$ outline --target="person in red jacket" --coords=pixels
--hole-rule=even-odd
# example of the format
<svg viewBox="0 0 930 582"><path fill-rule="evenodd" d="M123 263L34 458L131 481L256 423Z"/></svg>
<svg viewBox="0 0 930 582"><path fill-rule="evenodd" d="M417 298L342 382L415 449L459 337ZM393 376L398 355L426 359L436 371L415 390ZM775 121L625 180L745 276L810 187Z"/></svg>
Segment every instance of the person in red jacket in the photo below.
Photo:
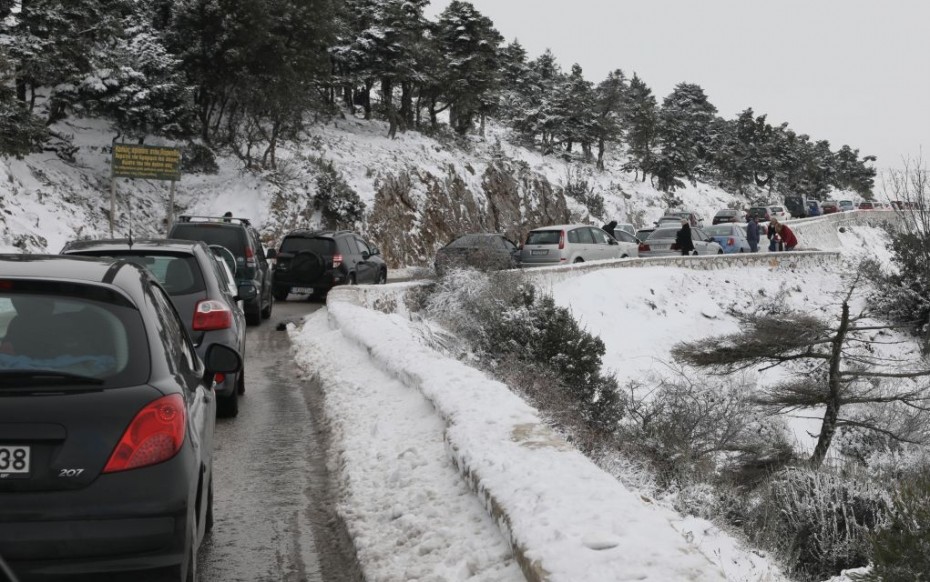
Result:
<svg viewBox="0 0 930 582"><path fill-rule="evenodd" d="M785 250L789 251L794 250L798 243L796 236L787 225L780 223L776 227L776 232L780 237Z"/></svg>

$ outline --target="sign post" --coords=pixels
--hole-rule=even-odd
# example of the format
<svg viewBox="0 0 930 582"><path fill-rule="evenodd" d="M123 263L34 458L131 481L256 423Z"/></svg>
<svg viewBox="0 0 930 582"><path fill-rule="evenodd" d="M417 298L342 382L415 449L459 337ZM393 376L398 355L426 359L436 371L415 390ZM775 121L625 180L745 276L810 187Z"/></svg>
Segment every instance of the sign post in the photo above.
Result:
<svg viewBox="0 0 930 582"><path fill-rule="evenodd" d="M116 197L116 178L138 178L171 181L171 186L167 211L166 215L169 229L173 221L175 185L180 178L180 171L181 151L177 148L117 143L113 145L112 161L111 166L112 172L110 228L112 238L114 229Z"/></svg>

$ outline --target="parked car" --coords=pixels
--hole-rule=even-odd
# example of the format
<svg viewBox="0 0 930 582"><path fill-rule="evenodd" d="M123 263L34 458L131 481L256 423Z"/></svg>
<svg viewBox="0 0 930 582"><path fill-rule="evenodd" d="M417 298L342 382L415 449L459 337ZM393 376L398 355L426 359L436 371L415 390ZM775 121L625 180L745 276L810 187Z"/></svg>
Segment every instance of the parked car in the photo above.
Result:
<svg viewBox="0 0 930 582"><path fill-rule="evenodd" d="M556 225L535 229L529 232L521 251L520 259L521 265L525 267L546 266L577 263L596 260L612 259L639 256L638 244L634 242L621 242L615 239L599 228L588 225Z"/></svg>
<svg viewBox="0 0 930 582"><path fill-rule="evenodd" d="M631 235L635 236L636 229L634 225L630 223L618 223L615 228L615 232L624 231Z"/></svg>
<svg viewBox="0 0 930 582"><path fill-rule="evenodd" d="M811 199L804 195L793 195L785 197L785 206L790 214L796 218L805 218L811 215L810 212L810 205Z"/></svg>
<svg viewBox="0 0 930 582"><path fill-rule="evenodd" d="M668 256L681 255L681 251L676 244L676 236L681 227L681 223L676 227L665 227L656 229L646 240L640 248L640 257ZM694 254L700 255L709 254L723 254L722 247L700 229L691 227L692 240L695 248Z"/></svg>
<svg viewBox="0 0 930 582"><path fill-rule="evenodd" d="M823 213L822 207L820 201L813 199L807 199L807 216L812 217L821 216Z"/></svg>
<svg viewBox="0 0 930 582"><path fill-rule="evenodd" d="M65 256L1 255L0 260L0 506L0 553L14 572L25 579L81 574L100 580L106 573L170 568L170 580L192 581L200 542L213 523L213 460L215 413L214 379L218 374L235 375L241 368L241 356L222 343L208 346L201 361L170 298L151 272L128 261Z"/></svg>
<svg viewBox="0 0 930 582"><path fill-rule="evenodd" d="M747 219L750 217L755 217L760 224L769 222L772 218L770 211L770 207L766 206L758 206L752 207L747 211Z"/></svg>
<svg viewBox="0 0 930 582"><path fill-rule="evenodd" d="M839 204L833 200L828 200L821 203L821 208L824 215L840 212Z"/></svg>
<svg viewBox="0 0 930 582"><path fill-rule="evenodd" d="M858 204L857 208L860 210L872 210L877 209L876 204L870 201L863 201Z"/></svg>
<svg viewBox="0 0 930 582"><path fill-rule="evenodd" d="M520 251L515 243L502 234L490 233L473 233L460 236L437 251L434 267L437 274L442 275L452 268L460 268L467 267L482 270L499 270L517 268L520 264Z"/></svg>
<svg viewBox="0 0 930 582"><path fill-rule="evenodd" d="M207 347L216 344L226 345L241 354L245 354L246 336L246 323L240 304L254 298L254 287L248 283L232 287L211 249L199 241L153 239L139 240L116 239L73 241L64 247L61 254L122 259L148 269L158 280L168 293L200 357L204 358ZM241 369L238 373L217 378L216 385L218 415L226 417L235 417L238 413L238 396L245 392L245 372Z"/></svg>
<svg viewBox="0 0 930 582"><path fill-rule="evenodd" d="M642 242L646 240L650 234L657 229L654 227L650 227L646 228L638 229L635 234L635 238L641 243L639 249L642 250Z"/></svg>
<svg viewBox="0 0 930 582"><path fill-rule="evenodd" d="M792 215L782 206L772 205L768 206L769 212L770 217L775 219L779 221L785 221L791 219Z"/></svg>
<svg viewBox="0 0 930 582"><path fill-rule="evenodd" d="M747 223L747 216L745 211L736 209L727 209L722 209L716 213L712 220L712 224L714 225L726 223Z"/></svg>
<svg viewBox="0 0 930 582"><path fill-rule="evenodd" d="M838 203L840 211L846 212L847 211L851 211L855 210L855 204L850 200L840 200Z"/></svg>
<svg viewBox="0 0 930 582"><path fill-rule="evenodd" d="M725 254L734 253L750 252L751 250L747 238L745 225L731 224L720 224L704 228L703 231L707 236L714 239L721 247Z"/></svg>
<svg viewBox="0 0 930 582"><path fill-rule="evenodd" d="M256 289L254 298L244 302L246 321L251 325L259 325L262 320L271 316L274 305L272 271L267 259L258 233L246 218L225 217L182 216L170 229L168 238L201 241L211 245L218 245L226 248L234 255L236 262L235 274L238 285L251 285Z"/></svg>
<svg viewBox="0 0 930 582"><path fill-rule="evenodd" d="M321 230L299 229L288 233L283 237L279 249L269 250L269 256L276 261L274 273L274 294L276 299L285 300L289 293L308 295L312 298L322 298L335 286L346 284L384 284L387 280L387 266L378 249L355 232L348 230Z"/></svg>
<svg viewBox="0 0 930 582"><path fill-rule="evenodd" d="M670 217L676 218L679 222L683 219L687 219L691 227L702 227L704 222L702 217L698 214L696 212L684 210L670 210L665 212L665 214L660 221Z"/></svg>

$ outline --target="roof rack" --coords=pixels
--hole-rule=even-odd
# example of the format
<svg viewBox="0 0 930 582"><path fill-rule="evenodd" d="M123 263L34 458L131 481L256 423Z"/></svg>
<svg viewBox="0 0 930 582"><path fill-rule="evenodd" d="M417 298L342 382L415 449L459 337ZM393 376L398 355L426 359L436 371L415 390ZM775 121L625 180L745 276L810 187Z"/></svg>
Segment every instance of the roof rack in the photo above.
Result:
<svg viewBox="0 0 930 582"><path fill-rule="evenodd" d="M223 216L208 216L186 215L182 215L178 217L178 222L184 223L199 222L210 222L229 223L242 224L247 226L251 226L250 219L241 217Z"/></svg>

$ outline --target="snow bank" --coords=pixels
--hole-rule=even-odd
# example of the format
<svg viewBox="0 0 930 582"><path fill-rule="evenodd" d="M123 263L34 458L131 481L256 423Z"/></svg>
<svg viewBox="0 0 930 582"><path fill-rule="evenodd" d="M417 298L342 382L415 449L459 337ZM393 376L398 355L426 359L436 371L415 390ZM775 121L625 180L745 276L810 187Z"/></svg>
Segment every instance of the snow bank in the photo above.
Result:
<svg viewBox="0 0 930 582"><path fill-rule="evenodd" d="M515 554L527 579L565 582L611 580L725 580L720 570L694 548L673 528L666 513L647 504L545 427L537 413L502 384L459 362L442 356L418 341L409 321L399 316L380 313L355 304L356 292L332 291L327 307L329 325L347 340L363 348L378 367L407 387L415 388L429 400L444 423L448 451L461 473L466 476L514 547ZM294 338L302 347L315 342L317 321L312 319Z"/></svg>

